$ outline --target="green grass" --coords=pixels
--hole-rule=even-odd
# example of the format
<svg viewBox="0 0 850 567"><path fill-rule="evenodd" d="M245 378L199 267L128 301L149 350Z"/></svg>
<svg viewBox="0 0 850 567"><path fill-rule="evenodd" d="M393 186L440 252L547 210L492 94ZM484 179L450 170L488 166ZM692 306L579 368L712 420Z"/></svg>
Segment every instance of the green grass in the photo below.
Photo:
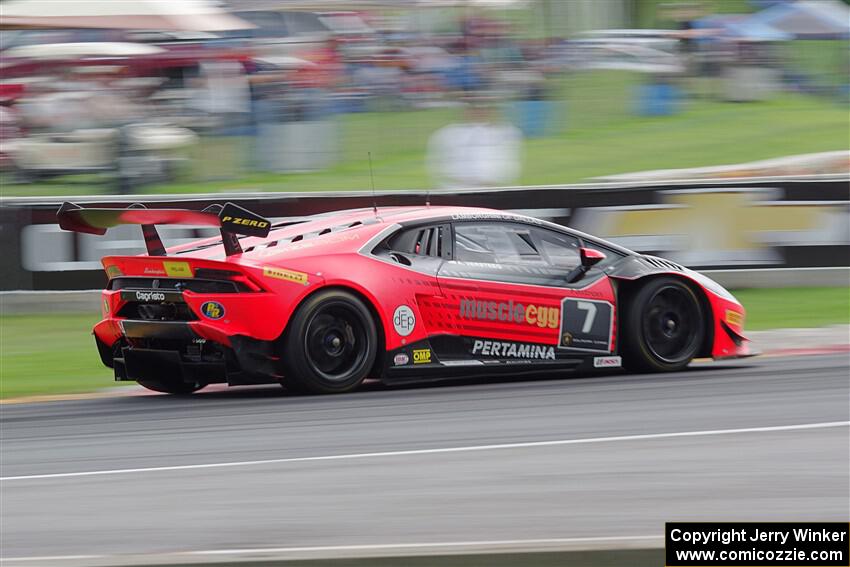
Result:
<svg viewBox="0 0 850 567"><path fill-rule="evenodd" d="M842 288L803 288L757 289L738 290L734 294L747 310L745 326L746 330L760 330L776 328L815 327L850 323L850 287Z"/></svg>
<svg viewBox="0 0 850 567"><path fill-rule="evenodd" d="M675 23L669 19L671 15L668 6L679 4L687 7L689 3L677 3L666 0L638 0L635 5L635 15L638 28L675 28ZM753 5L747 0L704 0L700 2L691 3L698 8L697 12L702 15L715 14L746 14L754 11Z"/></svg>
<svg viewBox="0 0 850 567"><path fill-rule="evenodd" d="M600 176L644 170L733 164L794 154L850 149L850 118L844 105L832 100L788 93L762 103L729 103L700 99L686 103L679 115L663 117L640 117L633 114L633 92L643 79L633 72L583 72L551 82L552 95L557 102L559 131L549 137L527 140L524 146L522 176L517 182L528 185L573 183ZM392 112L378 112L347 115L338 118L342 158L339 164L323 172L294 174L250 173L237 156L250 156L252 141L242 138L206 139L190 153L197 158L185 181L148 187L146 193L189 193L231 191L283 191L370 190L368 151L372 154L376 189L422 189L434 186L425 164L427 140L434 131L460 117L456 108ZM86 184L90 177L70 183L71 178L29 185L1 184L0 193L5 196L69 195L110 192L106 185Z"/></svg>
<svg viewBox="0 0 850 567"><path fill-rule="evenodd" d="M850 78L848 74L850 70L850 52L847 41L827 40L798 40L781 45L778 52L785 60L786 65L793 73L806 75L821 86L846 87Z"/></svg>
<svg viewBox="0 0 850 567"><path fill-rule="evenodd" d="M90 331L98 316L94 314L38 314L0 317L0 397L9 398L32 395L86 392L122 384L112 381L112 371L101 364ZM850 323L850 288L801 288L800 289L740 290L735 294L748 310L746 326L748 330L790 327L810 327Z"/></svg>
<svg viewBox="0 0 850 567"><path fill-rule="evenodd" d="M0 317L0 398L7 398L31 395L87 392L116 384L112 380L112 371L101 364L90 329L98 318L98 313L86 314L60 314L14 315Z"/></svg>

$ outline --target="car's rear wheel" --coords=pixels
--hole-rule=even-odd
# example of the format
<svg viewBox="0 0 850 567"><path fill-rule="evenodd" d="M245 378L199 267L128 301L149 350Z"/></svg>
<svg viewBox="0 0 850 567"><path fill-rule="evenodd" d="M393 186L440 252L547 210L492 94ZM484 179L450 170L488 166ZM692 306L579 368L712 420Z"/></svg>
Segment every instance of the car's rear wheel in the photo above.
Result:
<svg viewBox="0 0 850 567"><path fill-rule="evenodd" d="M138 383L147 389L158 392L179 395L187 395L195 392L205 387L207 384L191 383L179 381L143 380L139 380Z"/></svg>
<svg viewBox="0 0 850 567"><path fill-rule="evenodd" d="M638 290L624 310L624 318L620 336L623 344L624 363L630 370L655 372L680 370L687 366L698 353L705 336L704 316L701 302L692 289L679 279L665 277L650 280Z"/></svg>
<svg viewBox="0 0 850 567"><path fill-rule="evenodd" d="M363 302L352 293L341 290L329 290L310 297L298 308L284 336L282 356L284 367L284 385L290 390L307 393L336 393L348 391L362 383L374 365L378 349L378 335L375 323L369 310Z"/></svg>

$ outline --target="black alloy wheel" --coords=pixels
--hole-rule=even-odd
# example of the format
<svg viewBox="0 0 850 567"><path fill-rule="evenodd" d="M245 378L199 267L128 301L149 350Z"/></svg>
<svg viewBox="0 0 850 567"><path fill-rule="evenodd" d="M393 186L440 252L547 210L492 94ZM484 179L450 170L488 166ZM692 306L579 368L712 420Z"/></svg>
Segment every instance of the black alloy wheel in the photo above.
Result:
<svg viewBox="0 0 850 567"><path fill-rule="evenodd" d="M666 277L649 280L632 299L631 304L626 306L621 334L626 366L633 370L646 371L674 371L686 367L697 354L705 337L704 313L699 298L689 286L679 279Z"/></svg>
<svg viewBox="0 0 850 567"><path fill-rule="evenodd" d="M285 334L281 356L284 363L284 385L294 391L310 393L333 393L351 390L364 380L374 365L378 350L376 326L369 310L360 299L351 293L340 290L329 290L308 298L298 309Z"/></svg>

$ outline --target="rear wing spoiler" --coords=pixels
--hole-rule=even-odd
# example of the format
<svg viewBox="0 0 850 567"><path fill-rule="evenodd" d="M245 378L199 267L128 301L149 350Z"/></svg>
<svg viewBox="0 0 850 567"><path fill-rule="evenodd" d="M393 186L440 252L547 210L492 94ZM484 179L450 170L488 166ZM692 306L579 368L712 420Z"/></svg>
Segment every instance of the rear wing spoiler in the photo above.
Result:
<svg viewBox="0 0 850 567"><path fill-rule="evenodd" d="M226 256L242 253L237 235L266 237L271 229L270 221L248 210L229 202L223 205L212 205L202 210L178 209L148 209L139 203L126 208L85 208L65 201L57 213L58 222L61 229L77 232L100 235L104 235L108 228L120 225L131 224L141 225L147 251L150 256L166 256L165 248L155 226L159 224L202 226L214 226L220 229Z"/></svg>

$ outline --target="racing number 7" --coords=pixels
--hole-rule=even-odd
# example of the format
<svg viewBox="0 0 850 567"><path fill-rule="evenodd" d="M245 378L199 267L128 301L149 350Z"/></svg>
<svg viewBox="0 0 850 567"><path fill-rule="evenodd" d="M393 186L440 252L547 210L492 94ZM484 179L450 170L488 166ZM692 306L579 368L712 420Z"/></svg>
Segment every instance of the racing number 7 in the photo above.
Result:
<svg viewBox="0 0 850 567"><path fill-rule="evenodd" d="M597 307L594 303L583 301L578 301L576 305L577 309L585 312L585 319L581 331L583 334L589 333L593 325L597 311Z"/></svg>

